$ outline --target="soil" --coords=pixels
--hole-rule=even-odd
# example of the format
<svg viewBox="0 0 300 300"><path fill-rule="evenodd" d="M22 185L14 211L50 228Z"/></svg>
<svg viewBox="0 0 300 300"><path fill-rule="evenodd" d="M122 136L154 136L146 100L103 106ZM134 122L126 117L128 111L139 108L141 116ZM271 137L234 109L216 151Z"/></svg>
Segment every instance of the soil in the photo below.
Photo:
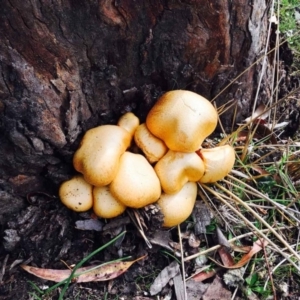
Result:
<svg viewBox="0 0 300 300"><path fill-rule="evenodd" d="M94 299L90 296L97 296L97 299L104 299L105 295L109 294L106 299L115 299L117 295L128 297L138 296L144 292L146 282L153 280L153 274L157 274L157 270L165 266L169 262L158 253L158 246L151 249L147 248L142 238L138 236L137 230L130 222L127 215L111 221L112 228L105 230L110 223L98 223L103 227L101 232L94 230L81 230L75 228L75 221L90 219L92 215L73 213L63 206L57 198L38 194L29 196L30 204L19 214L14 216L1 231L4 236L4 242L0 252L4 275L0 287L0 299L30 299L30 293L34 291L31 281L41 288L46 285L51 286L51 282L40 279L28 274L21 269L19 264L26 261L31 265L42 268L65 269L65 264L72 265L77 263L94 250L111 240L115 236L126 229L126 234L123 240L107 248L102 252L92 258L91 264L103 263L123 256L131 256L135 258L147 254L147 259L134 264L125 275L109 283L105 282L90 283L79 285L71 283L65 299ZM56 299L58 290L55 291L49 299ZM3 267L4 257L8 257L7 264Z"/></svg>

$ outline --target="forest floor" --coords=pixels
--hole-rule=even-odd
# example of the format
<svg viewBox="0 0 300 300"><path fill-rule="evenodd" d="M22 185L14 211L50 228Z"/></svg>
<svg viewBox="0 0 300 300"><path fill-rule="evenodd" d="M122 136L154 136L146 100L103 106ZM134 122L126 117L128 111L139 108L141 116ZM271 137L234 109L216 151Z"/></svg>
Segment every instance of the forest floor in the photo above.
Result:
<svg viewBox="0 0 300 300"><path fill-rule="evenodd" d="M274 244L270 244L228 206L222 204L218 198L221 188L225 186L251 207L261 217L258 219L227 194L227 201L245 216L259 230L267 233L268 229L261 220L268 222L291 247L297 251L298 239L298 230L297 226L300 178L299 132L300 92L290 94L278 107L278 114L282 113L284 118L275 122L286 126L276 131L256 130L250 141L255 149L252 156L247 159L247 177L236 180L245 180L245 186L238 188L231 182L224 182L214 188L200 189L196 206L192 217L178 228L167 230L159 229L159 218L155 218L153 211L140 210L139 215L146 238L142 237L135 224L136 214L132 212L108 221L98 220L88 213L80 214L72 212L62 205L57 197L33 191L27 198L27 207L17 215L12 216L3 232L4 238L0 251L0 299L12 300L39 299L58 299L63 288L63 284L52 291L46 290L55 283L37 277L26 272L19 265L26 264L41 268L66 269L79 263L82 259L120 234L125 232L117 241L92 257L85 265L95 265L116 260L121 257L129 257L129 261L145 256L144 258L136 262L123 274L111 280L85 283L78 283L73 279L68 286L63 299L131 299L136 300L159 299L183 299L186 290L188 300L199 299L299 299L300 291L300 272L286 257L291 254L274 234L267 234ZM240 158L235 167L233 175L238 177L241 170L243 151L249 144L247 127L232 141ZM300 79L296 77L289 77L290 86L285 86L284 96L298 88ZM251 187L273 199L280 199L283 201L271 204L251 192ZM119 271L124 265L117 265L108 277ZM230 240L235 236L240 237L237 244ZM283 250L284 259L275 248L275 246ZM184 282L181 275L184 271L184 278L192 277ZM257 127L267 122L261 119ZM161 277L157 277L165 267L165 272ZM215 144L217 138L207 142ZM210 249L208 258L205 250ZM300 262L293 258L298 266ZM274 168L277 163L278 169Z"/></svg>

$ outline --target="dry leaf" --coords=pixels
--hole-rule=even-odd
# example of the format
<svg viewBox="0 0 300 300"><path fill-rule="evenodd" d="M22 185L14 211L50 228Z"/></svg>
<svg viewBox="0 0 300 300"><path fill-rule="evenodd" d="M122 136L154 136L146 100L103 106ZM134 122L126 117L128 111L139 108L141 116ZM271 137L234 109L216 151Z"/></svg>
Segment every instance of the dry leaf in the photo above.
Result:
<svg viewBox="0 0 300 300"><path fill-rule="evenodd" d="M262 243L260 240L256 241L250 251L241 258L240 261L235 264L231 266L225 266L221 264L217 261L210 257L208 258L211 260L219 266L228 269L235 269L240 268L246 264L252 257L254 255L257 253L264 247L268 244L267 241L262 241Z"/></svg>
<svg viewBox="0 0 300 300"><path fill-rule="evenodd" d="M193 276L192 278L194 281L201 282L207 279L212 277L216 274L216 270L212 270L208 271L203 271Z"/></svg>
<svg viewBox="0 0 300 300"><path fill-rule="evenodd" d="M246 141L249 137L251 133L251 135L252 137L258 140L265 140L265 142L269 141L270 140L272 144L277 144L277 140L276 137L270 129L264 124L258 123L257 125L257 122L254 128L256 132L252 133L248 130L243 130L239 132L236 141Z"/></svg>
<svg viewBox="0 0 300 300"><path fill-rule="evenodd" d="M176 300L185 300L185 289L182 277L180 272L178 272L178 273L173 279L175 292L176 298Z"/></svg>
<svg viewBox="0 0 300 300"><path fill-rule="evenodd" d="M218 254L219 254L223 264L226 267L230 267L234 265L234 261L231 255L228 251L224 246L221 246L218 250Z"/></svg>
<svg viewBox="0 0 300 300"><path fill-rule="evenodd" d="M258 173L258 174L268 176L271 174L268 172L260 166L256 164L250 164L250 166L249 167Z"/></svg>
<svg viewBox="0 0 300 300"><path fill-rule="evenodd" d="M258 118L258 120L263 120L267 118L270 114L270 109L266 110L266 106L262 104L255 110L255 111L252 115L244 120L247 124L251 122L255 119ZM259 119L258 117L259 115Z"/></svg>
<svg viewBox="0 0 300 300"><path fill-rule="evenodd" d="M204 294L202 298L204 300L217 300L215 299L222 300L230 300L231 298L231 292L224 288L222 284L222 280L217 275L216 277Z"/></svg>
<svg viewBox="0 0 300 300"><path fill-rule="evenodd" d="M204 294L207 289L209 285L201 282L197 282L192 280L190 280L186 282L187 299L190 300L197 300L202 299L202 295Z"/></svg>
<svg viewBox="0 0 300 300"><path fill-rule="evenodd" d="M218 244L223 246L229 249L230 249L230 244L227 239L224 235L220 228L217 226L216 230L217 236L217 240Z"/></svg>
<svg viewBox="0 0 300 300"><path fill-rule="evenodd" d="M76 282L82 282L103 281L110 280L119 276L125 272L131 265L141 259L145 258L145 255L133 261L125 262L119 262L111 263L97 267L98 266L92 266L80 268L75 272L74 278ZM46 269L38 268L26 265L21 265L22 268L29 273L43 279L52 281L56 282L60 282L68 278L71 274L72 270L64 270Z"/></svg>
<svg viewBox="0 0 300 300"><path fill-rule="evenodd" d="M175 277L180 271L179 264L175 261L174 260L171 264L163 269L156 278L150 288L150 295L152 296L158 294L162 289L169 281L171 279Z"/></svg>
<svg viewBox="0 0 300 300"><path fill-rule="evenodd" d="M101 222L97 219L89 219L87 220L80 220L76 221L76 229L83 230L90 230L101 231L103 227L103 223Z"/></svg>

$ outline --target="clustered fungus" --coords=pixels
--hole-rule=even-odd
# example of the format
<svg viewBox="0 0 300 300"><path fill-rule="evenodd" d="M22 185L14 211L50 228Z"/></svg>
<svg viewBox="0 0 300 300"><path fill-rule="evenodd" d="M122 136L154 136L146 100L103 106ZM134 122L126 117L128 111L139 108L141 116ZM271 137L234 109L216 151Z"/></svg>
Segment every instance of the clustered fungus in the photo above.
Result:
<svg viewBox="0 0 300 300"><path fill-rule="evenodd" d="M181 90L167 92L161 96L149 113L144 124L140 124L139 119L132 113L127 113L120 118L117 125L104 125L88 130L85 134L73 159L74 168L81 174L76 176L62 184L59 191L60 199L68 208L78 212L86 211L92 208L96 215L103 218L113 218L123 213L127 207L136 208L141 208L153 203L157 203L164 217L163 227L171 227L181 223L188 218L192 211L197 197L197 182L208 183L217 181L225 177L233 167L235 159L234 149L229 145L206 149L201 148L203 141L215 130L218 120L218 114L214 107L208 100L193 92ZM133 140L144 155L128 152Z"/></svg>

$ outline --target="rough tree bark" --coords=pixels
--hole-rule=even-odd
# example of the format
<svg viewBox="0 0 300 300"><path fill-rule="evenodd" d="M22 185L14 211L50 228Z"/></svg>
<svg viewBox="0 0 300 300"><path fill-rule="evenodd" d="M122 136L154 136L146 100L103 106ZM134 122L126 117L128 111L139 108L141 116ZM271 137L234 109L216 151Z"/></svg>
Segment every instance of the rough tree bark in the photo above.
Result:
<svg viewBox="0 0 300 300"><path fill-rule="evenodd" d="M268 22L268 9L267 0L227 0L221 1L199 0L156 0L142 1L120 0L90 0L62 1L32 0L28 1L2 0L0 12L0 139L0 217L20 209L25 195L30 192L41 191L56 194L59 183L73 172L71 159L82 135L89 128L106 123L115 123L121 114L131 110L143 119L159 95L164 91L175 89L189 89L211 99L234 78L248 67L260 56L265 45ZM219 106L233 99L237 101L238 119L248 115L256 88L261 66L259 62L217 98L215 103ZM259 101L265 100L269 85L266 79ZM231 113L223 117L224 124L231 125Z"/></svg>

